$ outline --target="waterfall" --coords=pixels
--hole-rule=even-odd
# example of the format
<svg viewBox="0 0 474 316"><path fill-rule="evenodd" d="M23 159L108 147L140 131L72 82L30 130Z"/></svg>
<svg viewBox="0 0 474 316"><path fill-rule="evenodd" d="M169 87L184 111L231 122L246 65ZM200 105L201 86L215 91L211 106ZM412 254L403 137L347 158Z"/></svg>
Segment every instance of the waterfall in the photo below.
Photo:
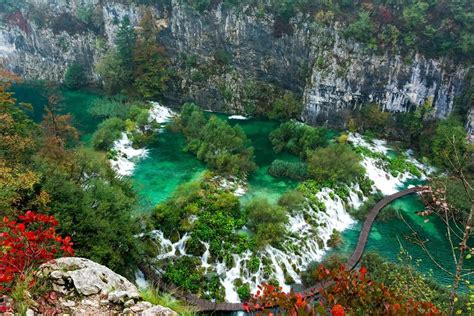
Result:
<svg viewBox="0 0 474 316"><path fill-rule="evenodd" d="M110 160L110 164L119 176L130 176L132 175L137 161L148 156L148 150L144 148L135 149L129 136L126 132L122 132L121 138L115 141L111 150L114 154L114 158ZM155 122L161 124L166 122L176 114L170 110L170 109L161 105L157 102L150 102L151 106L148 112L149 113L148 122L150 123ZM147 126L146 129L151 129L151 126Z"/></svg>

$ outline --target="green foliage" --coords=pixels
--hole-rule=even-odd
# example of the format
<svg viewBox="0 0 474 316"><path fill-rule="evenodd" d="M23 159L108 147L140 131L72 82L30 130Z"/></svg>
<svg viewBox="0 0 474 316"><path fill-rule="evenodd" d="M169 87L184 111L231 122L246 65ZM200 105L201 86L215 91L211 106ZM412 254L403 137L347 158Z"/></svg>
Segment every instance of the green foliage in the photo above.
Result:
<svg viewBox="0 0 474 316"><path fill-rule="evenodd" d="M246 301L251 298L250 286L247 284L245 284L237 288L237 292L239 297L242 301Z"/></svg>
<svg viewBox="0 0 474 316"><path fill-rule="evenodd" d="M368 12L364 11L360 11L358 14L358 18L352 23L344 30L344 35L348 37L354 38L355 40L365 42L369 42L373 35L373 30L374 28Z"/></svg>
<svg viewBox="0 0 474 316"><path fill-rule="evenodd" d="M298 101L292 92L287 92L280 98L276 99L273 105L271 110L268 114L269 119L283 120L294 119L299 118L303 109L303 105L299 99Z"/></svg>
<svg viewBox="0 0 474 316"><path fill-rule="evenodd" d="M65 73L64 84L67 88L73 90L78 89L86 85L87 83L87 79L84 68L82 65L75 63L71 65L70 65Z"/></svg>
<svg viewBox="0 0 474 316"><path fill-rule="evenodd" d="M372 104L364 106L359 112L354 113L353 118L353 122L349 123L353 125L352 129L353 132L357 131L362 132L370 132L382 134L387 131L387 126L391 119L391 114L388 112L383 112L377 104Z"/></svg>
<svg viewBox="0 0 474 316"><path fill-rule="evenodd" d="M284 151L297 155L303 158L306 157L308 152L317 148L326 146L328 144L327 137L327 130L324 128L311 127L295 121L290 121L281 124L279 128L275 130L270 134L270 138L274 151L278 153Z"/></svg>
<svg viewBox="0 0 474 316"><path fill-rule="evenodd" d="M59 231L63 234L67 233L74 237L74 245L77 256L86 257L105 265L115 271L128 275L132 275L141 255L140 241L134 236L139 232L139 226L136 220L132 219L129 212L136 206L136 197L131 185L128 181L117 178L111 169L107 160L101 155L86 149L80 149L73 157L72 168L63 168L45 159L38 159L36 167L38 171L47 176L43 180L42 187L49 195L51 201L49 205L61 224Z"/></svg>
<svg viewBox="0 0 474 316"><path fill-rule="evenodd" d="M148 287L144 289L140 289L140 295L144 301L152 303L154 305L158 305L169 308L176 312L180 315L187 316L195 315L193 308L189 306L184 302L178 300L169 293L161 293L156 289L152 287Z"/></svg>
<svg viewBox="0 0 474 316"><path fill-rule="evenodd" d="M301 210L305 202L305 200L304 196L300 191L296 190L291 190L286 192L280 197L278 201L278 205L283 207L287 209L288 212L296 211Z"/></svg>
<svg viewBox="0 0 474 316"><path fill-rule="evenodd" d="M136 35L130 22L129 16L125 15L122 20L119 26L116 37L115 42L117 49L117 58L119 59L120 63L127 74L130 78L133 71L133 58L135 47Z"/></svg>
<svg viewBox="0 0 474 316"><path fill-rule="evenodd" d="M368 199L360 206L356 209L353 208L348 211L350 215L354 218L358 220L363 221L365 220L368 214L376 204L377 202L383 198L383 196L381 193L377 193L368 197ZM385 212L382 210L379 214L379 215L378 219L382 219L383 220L384 215L381 214ZM393 213L393 209L388 209L388 213L389 212Z"/></svg>
<svg viewBox="0 0 474 316"><path fill-rule="evenodd" d="M433 160L437 165L442 166L449 170L458 165L457 160L460 159L470 150L467 141L466 131L460 122L454 119L450 119L439 123L435 131L435 133L432 139L432 147L431 145ZM470 160L464 158L462 163L466 164L470 162Z"/></svg>
<svg viewBox="0 0 474 316"><path fill-rule="evenodd" d="M232 61L232 55L225 50L223 49L218 49L214 54L214 60L220 65L224 65L222 66L229 65Z"/></svg>
<svg viewBox="0 0 474 316"><path fill-rule="evenodd" d="M322 182L344 183L348 184L355 183L357 179L363 177L366 172L360 163L361 159L349 146L340 144L335 144L328 147L315 150L309 155L308 162L308 172L310 176Z"/></svg>
<svg viewBox="0 0 474 316"><path fill-rule="evenodd" d="M200 289L204 287L204 278L203 273L200 268L200 261L198 258L186 256L176 258L176 259L169 263L169 264L166 268L164 275L165 280L177 285L193 293L198 293Z"/></svg>
<svg viewBox="0 0 474 316"><path fill-rule="evenodd" d="M100 150L106 151L112 148L114 141L118 139L125 128L125 124L123 120L113 117L115 118L110 118L102 122L98 127L97 131L93 133L92 141L94 148Z"/></svg>
<svg viewBox="0 0 474 316"><path fill-rule="evenodd" d="M140 23L140 29L134 50L134 76L135 80L134 85L141 96L146 99L155 99L161 97L166 89L169 78L169 72L167 68L168 64L168 60L165 55L165 51L163 47L159 46L157 42L158 30L150 10L146 10L144 15Z"/></svg>
<svg viewBox="0 0 474 316"><path fill-rule="evenodd" d="M176 241L182 233L191 233L191 238L187 244L187 249L194 255L201 256L204 251L203 242L209 242L209 250L212 256L221 260L229 253L240 253L253 248L253 242L249 236L237 232L245 222L245 214L241 214L239 201L236 196L219 188L209 180L185 183L176 190L173 196L157 206L152 216L155 226L163 231L165 235ZM191 223L191 216L195 218Z"/></svg>
<svg viewBox="0 0 474 316"><path fill-rule="evenodd" d="M336 248L342 245L343 241L341 232L335 229L333 229L333 230L328 241L327 242L327 246L332 248Z"/></svg>
<svg viewBox="0 0 474 316"><path fill-rule="evenodd" d="M233 127L226 122L214 116L206 119L202 110L194 104L184 104L181 112L181 116L175 123L174 129L182 131L188 140L187 150L196 154L197 158L203 161L212 169L220 174L229 175L245 176L252 172L256 167L253 161L253 148L248 146L249 141L241 128L237 124Z"/></svg>
<svg viewBox="0 0 474 316"><path fill-rule="evenodd" d="M111 48L99 62L96 66L96 70L102 80L103 86L106 92L110 94L115 94L121 91L126 85L129 80L130 75L127 71L122 62L119 58L116 49Z"/></svg>
<svg viewBox="0 0 474 316"><path fill-rule="evenodd" d="M289 221L285 209L276 205L272 205L268 200L261 198L253 198L245 207L245 211L248 217L247 227L254 233L257 246L262 247L269 244L275 245L282 241L286 230L284 225Z"/></svg>
<svg viewBox="0 0 474 316"><path fill-rule="evenodd" d="M305 180L308 176L307 167L306 163L302 162L289 162L281 160L274 160L268 170L269 174L277 178L288 178L296 180Z"/></svg>
<svg viewBox="0 0 474 316"><path fill-rule="evenodd" d="M378 254L373 252L367 252L362 259L361 265L366 267L370 272L370 276L375 282L383 283L394 293L400 294L407 299L422 300L428 301L433 303L442 310L446 310L448 302L449 294L448 290L438 284L429 277L422 274L404 260L404 255L399 257L399 262L391 262L382 257ZM459 305L463 304L460 299Z"/></svg>

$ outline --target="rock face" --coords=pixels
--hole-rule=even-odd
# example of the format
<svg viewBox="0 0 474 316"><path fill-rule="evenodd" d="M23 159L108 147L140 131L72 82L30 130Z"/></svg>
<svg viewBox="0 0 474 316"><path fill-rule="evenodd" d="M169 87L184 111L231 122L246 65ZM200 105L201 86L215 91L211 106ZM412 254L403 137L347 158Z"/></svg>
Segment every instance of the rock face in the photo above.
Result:
<svg viewBox="0 0 474 316"><path fill-rule="evenodd" d="M63 311L68 311L74 314L101 315L115 313L151 315L170 316L178 315L173 311L161 306L155 306L150 303L141 300L137 287L123 277L115 273L106 267L84 258L67 257L54 260L44 264L39 268L37 273L38 277L51 283L54 291L60 294L59 302Z"/></svg>
<svg viewBox="0 0 474 316"><path fill-rule="evenodd" d="M382 55L368 52L362 45L339 35L342 25L321 26L316 24L313 17L299 15L291 20L286 32L275 34L275 17L261 11L256 5L236 9L220 5L209 12L198 13L178 0L167 0L150 6L161 30L160 40L167 49L178 80L168 89L168 105L192 100L209 109L242 114L257 106L254 100L259 91L268 85L292 91L302 97L304 104L303 119L311 123L326 121L337 122L344 113L370 102L379 102L387 111L406 111L431 99L438 117L445 117L452 111L454 98L463 89L463 80L468 70L466 66L444 59L429 59L415 53L409 56L401 56L387 53ZM133 24L137 24L145 8L132 1L128 5L112 0L26 0L20 10L2 15L3 24L0 28L0 58L4 59L8 67L27 78L61 80L69 64L79 62L89 66L90 79L97 79L92 66L113 42L119 20L127 14ZM86 20L84 12L89 12Z"/></svg>

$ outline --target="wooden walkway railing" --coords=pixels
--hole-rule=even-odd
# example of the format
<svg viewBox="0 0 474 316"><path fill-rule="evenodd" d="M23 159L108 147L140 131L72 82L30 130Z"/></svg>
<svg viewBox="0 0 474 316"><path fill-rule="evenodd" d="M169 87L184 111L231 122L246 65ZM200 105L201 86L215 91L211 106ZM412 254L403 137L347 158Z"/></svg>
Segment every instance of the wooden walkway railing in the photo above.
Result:
<svg viewBox="0 0 474 316"><path fill-rule="evenodd" d="M185 293L175 286L171 285L165 285L158 274L151 268L145 264L140 264L140 268L146 277L160 287L161 290L172 293L178 298L195 307L196 312L220 312L243 311L242 303L216 303L208 300L202 299L193 294L189 294ZM355 268L361 259L367 242L372 225L380 211L387 205L393 201L403 196L418 192L424 189L424 187L416 186L385 197L374 206L368 214L362 227L356 247L351 256L346 263L346 267L351 270ZM324 286L329 286L332 284L327 282L323 284L321 283L299 292L306 298L315 296L319 294L319 289Z"/></svg>

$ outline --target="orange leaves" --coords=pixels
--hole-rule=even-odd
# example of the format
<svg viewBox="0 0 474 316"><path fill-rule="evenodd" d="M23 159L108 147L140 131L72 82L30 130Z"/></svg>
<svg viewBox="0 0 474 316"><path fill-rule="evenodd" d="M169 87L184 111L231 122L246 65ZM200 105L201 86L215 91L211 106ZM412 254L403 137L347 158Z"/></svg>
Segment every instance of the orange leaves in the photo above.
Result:
<svg viewBox="0 0 474 316"><path fill-rule="evenodd" d="M311 315L325 315L338 316L366 314L379 315L421 315L430 316L441 315L440 311L430 302L418 302L411 299L407 300L393 293L382 283L378 284L369 278L367 269L363 266L358 270L349 271L343 264L333 270L320 265L315 273L316 279L320 282L319 295L319 303L309 302L308 297L304 297L301 293L283 293L281 289L267 284L262 284L256 294L249 303L244 304L244 309L248 312L256 312L256 315L273 315L272 309L278 307L280 311L292 316Z"/></svg>
<svg viewBox="0 0 474 316"><path fill-rule="evenodd" d="M342 305L337 304L333 306L331 310L331 315L334 316L343 316L345 315L345 311Z"/></svg>

